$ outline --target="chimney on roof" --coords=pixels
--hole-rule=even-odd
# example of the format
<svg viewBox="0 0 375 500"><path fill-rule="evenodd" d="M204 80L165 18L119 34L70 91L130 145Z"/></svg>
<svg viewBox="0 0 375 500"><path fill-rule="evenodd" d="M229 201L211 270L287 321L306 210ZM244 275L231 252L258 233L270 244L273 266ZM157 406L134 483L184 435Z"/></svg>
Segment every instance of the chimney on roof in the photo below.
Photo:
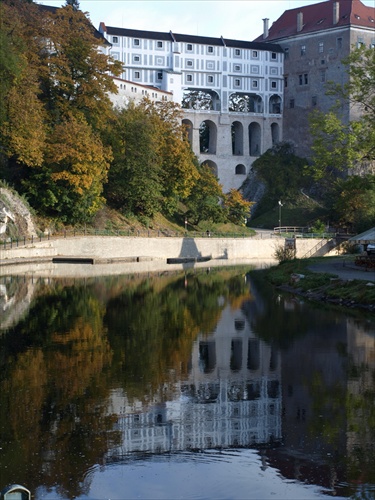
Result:
<svg viewBox="0 0 375 500"><path fill-rule="evenodd" d="M266 39L268 37L269 33L269 20L268 18L264 18L263 21L263 39Z"/></svg>
<svg viewBox="0 0 375 500"><path fill-rule="evenodd" d="M333 23L334 25L338 23L339 21L339 3L340 2L336 1L333 4Z"/></svg>
<svg viewBox="0 0 375 500"><path fill-rule="evenodd" d="M298 32L302 31L303 27L303 12L298 12L297 15L297 32Z"/></svg>

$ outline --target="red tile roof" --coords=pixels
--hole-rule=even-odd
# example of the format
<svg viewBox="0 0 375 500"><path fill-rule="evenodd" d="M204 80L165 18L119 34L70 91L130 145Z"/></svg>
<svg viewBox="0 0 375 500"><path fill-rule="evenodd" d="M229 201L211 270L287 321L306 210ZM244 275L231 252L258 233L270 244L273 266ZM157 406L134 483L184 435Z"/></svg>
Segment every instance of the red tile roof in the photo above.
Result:
<svg viewBox="0 0 375 500"><path fill-rule="evenodd" d="M365 28L373 29L375 34L375 7L370 7L366 6L359 0L330 0L302 7L298 7L284 12L281 17L274 22L269 30L267 38L263 38L263 34L254 41L270 41L277 40L299 34L304 34L323 30L335 27L350 26L357 26ZM297 29L297 15L302 12L302 28L299 32ZM338 14L336 24L334 21L334 4L338 4Z"/></svg>

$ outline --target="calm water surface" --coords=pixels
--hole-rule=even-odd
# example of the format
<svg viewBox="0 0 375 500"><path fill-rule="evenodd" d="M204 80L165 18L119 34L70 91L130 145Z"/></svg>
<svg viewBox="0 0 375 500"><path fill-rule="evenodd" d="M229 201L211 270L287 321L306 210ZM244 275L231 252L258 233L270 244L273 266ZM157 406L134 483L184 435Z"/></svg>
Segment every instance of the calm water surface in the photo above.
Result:
<svg viewBox="0 0 375 500"><path fill-rule="evenodd" d="M310 499L330 497L365 499L375 498L375 319L362 314L348 315L336 310L308 304L267 287L259 271L241 268L187 270L182 272L75 279L0 278L0 490L8 484L18 483L30 488L35 499Z"/></svg>

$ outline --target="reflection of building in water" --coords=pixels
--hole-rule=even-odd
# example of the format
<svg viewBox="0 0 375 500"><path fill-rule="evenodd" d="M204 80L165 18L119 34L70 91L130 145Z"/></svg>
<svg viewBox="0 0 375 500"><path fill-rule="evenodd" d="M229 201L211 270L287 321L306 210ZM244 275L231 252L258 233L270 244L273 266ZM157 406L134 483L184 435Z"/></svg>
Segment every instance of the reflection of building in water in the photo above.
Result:
<svg viewBox="0 0 375 500"><path fill-rule="evenodd" d="M373 470L374 431L369 416L373 411L373 398L368 396L374 393L375 385L375 341L372 321L368 322L348 319L343 316L326 314L322 322L317 314L317 324L312 324L309 332L294 341L293 345L282 353L283 433L283 447L266 451L268 463L279 470L284 477L297 480L303 477L312 484L320 485L333 495L340 494L341 488L351 480L350 474L360 470L362 478L369 477Z"/></svg>
<svg viewBox="0 0 375 500"><path fill-rule="evenodd" d="M112 400L112 411L119 416L118 425L123 434L123 441L120 447L110 453L113 458L137 451L155 453L169 451L236 446L250 446L255 444L275 442L281 438L281 388L279 355L268 345L253 336L246 318L240 310L234 311L229 307L224 310L214 333L198 338L193 348L189 378L176 384L176 398L172 401L162 402L162 396L146 407L140 403L128 404L126 395L114 394Z"/></svg>
<svg viewBox="0 0 375 500"><path fill-rule="evenodd" d="M374 399L372 396L375 392L375 334L372 322L359 324L356 320L348 320L348 349L347 347L349 368L348 392L350 395L350 400L351 408L354 409L348 417L347 434L347 445L348 453L355 455L358 449L363 450L367 457L374 455L375 447L374 434L374 426L371 427L371 415L373 415Z"/></svg>

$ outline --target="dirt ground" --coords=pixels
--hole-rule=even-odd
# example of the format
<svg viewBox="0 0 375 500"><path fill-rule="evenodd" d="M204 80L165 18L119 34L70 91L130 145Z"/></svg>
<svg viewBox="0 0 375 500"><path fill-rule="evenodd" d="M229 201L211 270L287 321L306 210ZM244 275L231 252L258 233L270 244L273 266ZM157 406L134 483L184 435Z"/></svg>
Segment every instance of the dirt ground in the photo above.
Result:
<svg viewBox="0 0 375 500"><path fill-rule="evenodd" d="M356 266L353 259L345 258L332 259L328 258L326 262L324 261L309 266L309 269L314 272L319 272L328 273L336 275L341 279L349 280L353 279L364 280L370 282L375 282L375 269L370 269L366 270L364 267Z"/></svg>

